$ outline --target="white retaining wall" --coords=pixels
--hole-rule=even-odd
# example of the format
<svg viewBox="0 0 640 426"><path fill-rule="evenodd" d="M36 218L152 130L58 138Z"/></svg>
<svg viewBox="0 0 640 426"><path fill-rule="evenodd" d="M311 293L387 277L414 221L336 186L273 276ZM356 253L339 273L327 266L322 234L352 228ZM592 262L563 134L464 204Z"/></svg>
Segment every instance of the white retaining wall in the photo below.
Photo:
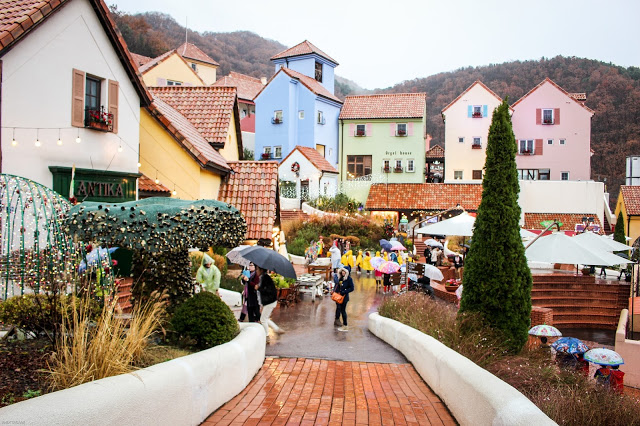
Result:
<svg viewBox="0 0 640 426"><path fill-rule="evenodd" d="M369 315L369 330L374 334L404 354L424 380L443 401L456 419L462 425L552 425L556 424L528 399L514 388L460 354L447 347L432 337L399 322L380 316L377 312Z"/></svg>
<svg viewBox="0 0 640 426"><path fill-rule="evenodd" d="M218 408L238 394L248 385L263 364L265 357L265 335L263 326L257 324L240 324L241 333L230 342L216 347L126 374L102 379L14 404L0 410L0 424L51 425L198 425Z"/></svg>

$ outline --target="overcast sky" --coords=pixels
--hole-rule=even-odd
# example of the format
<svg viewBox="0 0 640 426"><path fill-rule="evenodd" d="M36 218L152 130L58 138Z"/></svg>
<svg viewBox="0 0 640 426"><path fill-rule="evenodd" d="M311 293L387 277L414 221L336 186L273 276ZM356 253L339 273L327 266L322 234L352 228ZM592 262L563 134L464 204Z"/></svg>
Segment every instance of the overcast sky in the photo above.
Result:
<svg viewBox="0 0 640 426"><path fill-rule="evenodd" d="M399 0L391 1L369 0L327 0L321 1L259 0L226 1L216 0L106 0L108 4L116 4L120 10L130 13L157 11L169 14L182 24L188 19L189 28L198 31L226 32L248 30L291 47L307 39L338 61L337 73L369 89L390 86L401 81L466 67L560 55L590 58L625 66L640 66L640 0L551 0L541 1L497 0Z"/></svg>

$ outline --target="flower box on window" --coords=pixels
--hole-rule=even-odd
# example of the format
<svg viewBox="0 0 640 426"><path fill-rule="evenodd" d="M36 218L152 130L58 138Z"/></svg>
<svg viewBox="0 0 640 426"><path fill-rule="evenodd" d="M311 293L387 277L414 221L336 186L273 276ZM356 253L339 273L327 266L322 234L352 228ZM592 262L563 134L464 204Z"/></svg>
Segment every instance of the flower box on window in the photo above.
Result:
<svg viewBox="0 0 640 426"><path fill-rule="evenodd" d="M356 136L365 136L365 131L363 130L357 130L356 132Z"/></svg>
<svg viewBox="0 0 640 426"><path fill-rule="evenodd" d="M284 121L280 118L279 118L275 117L277 118L272 118L272 124L282 124L283 122Z"/></svg>
<svg viewBox="0 0 640 426"><path fill-rule="evenodd" d="M533 151L529 150L524 150L520 153L523 155L532 155L533 153Z"/></svg>
<svg viewBox="0 0 640 426"><path fill-rule="evenodd" d="M472 118L482 118L483 116L481 112L473 112L472 114Z"/></svg>
<svg viewBox="0 0 640 426"><path fill-rule="evenodd" d="M397 136L406 136L406 130L397 130Z"/></svg>
<svg viewBox="0 0 640 426"><path fill-rule="evenodd" d="M472 144L472 149L480 149L482 148L481 144Z"/></svg>
<svg viewBox="0 0 640 426"><path fill-rule="evenodd" d="M401 173L403 172L403 168L401 167L395 167L394 170L395 173Z"/></svg>
<svg viewBox="0 0 640 426"><path fill-rule="evenodd" d="M543 124L553 124L553 120L551 119L544 119L543 122Z"/></svg>
<svg viewBox="0 0 640 426"><path fill-rule="evenodd" d="M108 132L113 132L113 114L106 112L102 106L99 110L95 110L87 109L85 113L85 127L101 131Z"/></svg>
<svg viewBox="0 0 640 426"><path fill-rule="evenodd" d="M271 153L268 153L266 152L261 154L261 158L264 160L267 160L271 158Z"/></svg>
<svg viewBox="0 0 640 426"><path fill-rule="evenodd" d="M386 173L390 173L391 170L390 167L383 167L383 172Z"/></svg>

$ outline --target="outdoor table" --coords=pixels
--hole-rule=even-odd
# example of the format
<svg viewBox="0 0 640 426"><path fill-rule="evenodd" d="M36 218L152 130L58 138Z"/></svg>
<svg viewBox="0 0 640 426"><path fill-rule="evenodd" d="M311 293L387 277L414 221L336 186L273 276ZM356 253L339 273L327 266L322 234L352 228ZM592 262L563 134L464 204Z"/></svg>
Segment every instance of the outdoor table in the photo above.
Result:
<svg viewBox="0 0 640 426"><path fill-rule="evenodd" d="M320 258L319 260L306 266L308 274L316 274L324 275L326 281L331 281L331 263L319 262Z"/></svg>
<svg viewBox="0 0 640 426"><path fill-rule="evenodd" d="M321 275L305 274L298 277L296 284L300 293L307 293L311 294L312 298L312 302L315 302L316 295L317 296L323 297L322 287L323 279Z"/></svg>

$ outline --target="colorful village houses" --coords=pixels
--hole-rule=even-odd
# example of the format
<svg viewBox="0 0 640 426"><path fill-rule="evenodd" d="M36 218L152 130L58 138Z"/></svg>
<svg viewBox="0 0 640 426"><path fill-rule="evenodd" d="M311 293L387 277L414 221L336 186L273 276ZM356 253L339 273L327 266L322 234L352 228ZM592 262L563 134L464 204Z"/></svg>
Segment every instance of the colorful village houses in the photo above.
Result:
<svg viewBox="0 0 640 426"><path fill-rule="evenodd" d="M256 123L255 158L281 160L298 146L304 146L317 149L332 165L338 164L338 118L342 102L334 93L334 69L339 63L308 41L305 41L272 57L276 73L254 99L256 106Z"/></svg>
<svg viewBox="0 0 640 426"><path fill-rule="evenodd" d="M68 198L72 169L75 165L75 195L79 201L88 200L122 202L136 199L138 170L140 108L150 105L151 97L138 75L124 42L118 34L106 4L101 0L41 1L15 0L11 6L11 12L0 16L0 57L2 61L2 95L1 114L2 136L2 172L26 177L53 189Z"/></svg>
<svg viewBox="0 0 640 426"><path fill-rule="evenodd" d="M177 49L173 49L155 58L150 58L135 54L131 55L139 66L138 70L142 76L144 82L148 87L161 86L205 86L204 82L194 70L189 65L183 57L178 54Z"/></svg>
<svg viewBox="0 0 640 426"><path fill-rule="evenodd" d="M616 220L621 212L626 236L632 239L629 244L637 247L636 243L640 235L640 185L628 185L630 184L621 186L616 205L615 212ZM628 178L626 183L630 183Z"/></svg>

